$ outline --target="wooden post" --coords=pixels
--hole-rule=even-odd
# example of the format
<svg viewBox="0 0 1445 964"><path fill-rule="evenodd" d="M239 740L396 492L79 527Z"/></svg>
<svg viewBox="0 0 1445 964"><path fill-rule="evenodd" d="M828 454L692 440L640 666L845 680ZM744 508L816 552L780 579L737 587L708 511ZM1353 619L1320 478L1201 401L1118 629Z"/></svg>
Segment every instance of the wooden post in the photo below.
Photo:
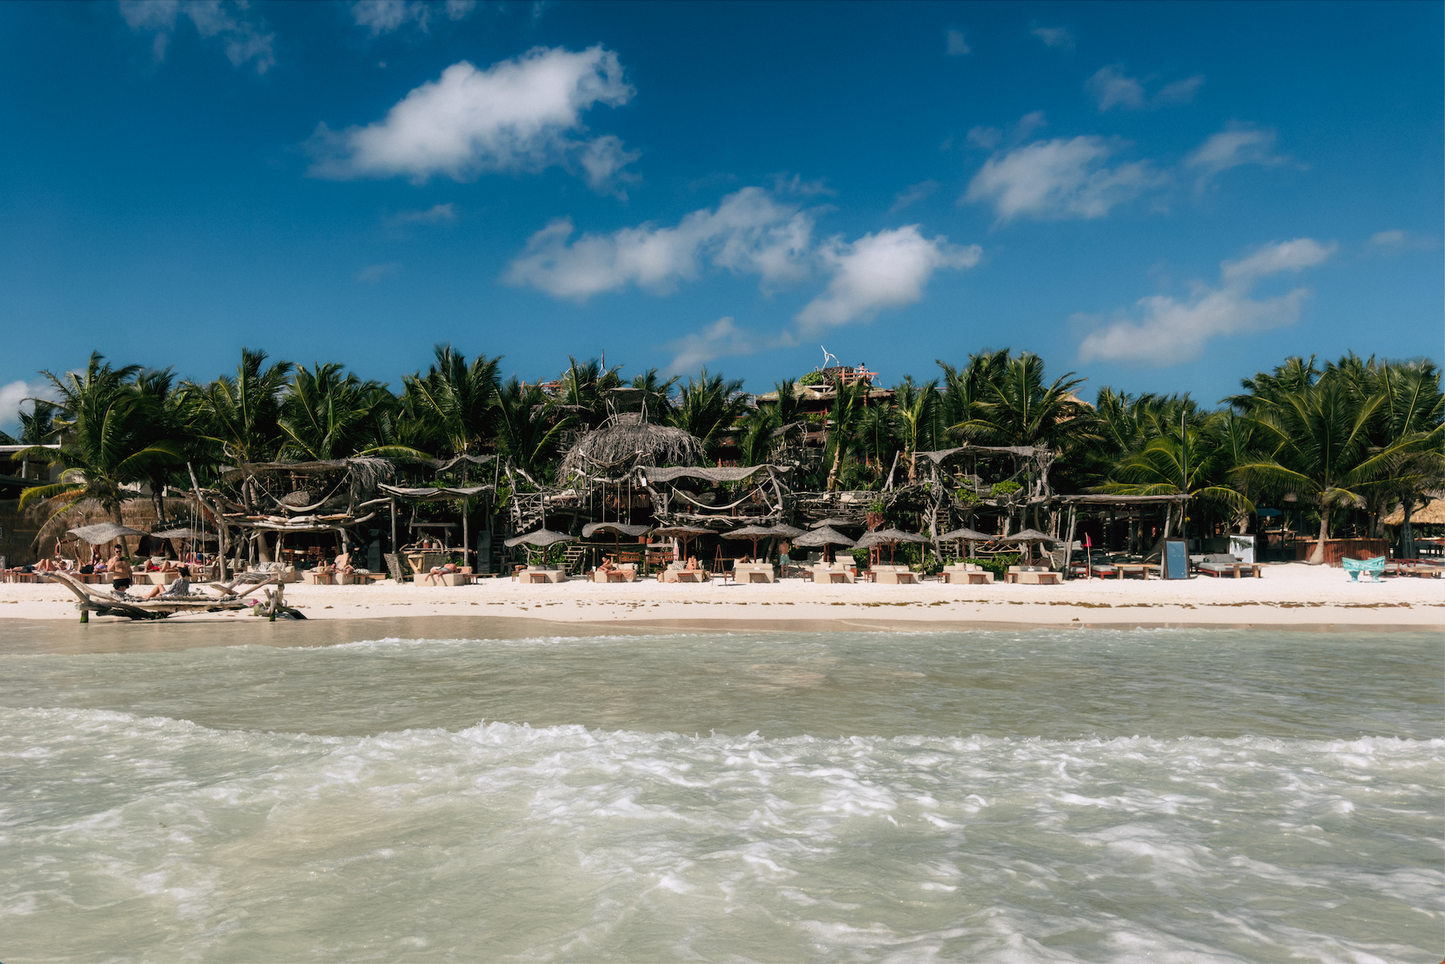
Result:
<svg viewBox="0 0 1445 964"><path fill-rule="evenodd" d="M393 495L390 499L390 515L391 544L390 549L395 555L398 551L396 513L396 500Z"/></svg>
<svg viewBox="0 0 1445 964"><path fill-rule="evenodd" d="M1075 532L1076 518L1076 506L1071 503L1069 506L1068 527L1066 544L1063 567L1064 573L1064 578L1068 578L1069 568L1071 561L1072 550Z"/></svg>

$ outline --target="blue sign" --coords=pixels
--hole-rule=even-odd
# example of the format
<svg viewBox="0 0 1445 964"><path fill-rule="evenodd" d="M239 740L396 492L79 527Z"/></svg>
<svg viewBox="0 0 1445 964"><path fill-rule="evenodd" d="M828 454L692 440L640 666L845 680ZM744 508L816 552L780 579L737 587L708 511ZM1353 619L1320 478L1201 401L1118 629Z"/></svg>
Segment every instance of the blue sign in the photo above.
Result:
<svg viewBox="0 0 1445 964"><path fill-rule="evenodd" d="M1188 558L1185 540L1181 539L1165 539L1163 555L1163 578L1168 579L1188 579Z"/></svg>

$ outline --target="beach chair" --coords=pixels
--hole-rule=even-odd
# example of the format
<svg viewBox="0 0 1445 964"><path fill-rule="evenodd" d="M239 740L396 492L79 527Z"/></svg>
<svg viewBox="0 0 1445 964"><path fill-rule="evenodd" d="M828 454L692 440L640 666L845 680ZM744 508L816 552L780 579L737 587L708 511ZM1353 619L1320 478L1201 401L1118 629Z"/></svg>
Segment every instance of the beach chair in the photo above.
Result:
<svg viewBox="0 0 1445 964"><path fill-rule="evenodd" d="M1195 565L1195 570L1201 574L1217 578L1224 575L1230 575L1234 578L1239 578L1243 575L1258 577L1260 573L1260 565L1245 563L1239 559L1229 554L1214 553L1205 555L1202 561Z"/></svg>

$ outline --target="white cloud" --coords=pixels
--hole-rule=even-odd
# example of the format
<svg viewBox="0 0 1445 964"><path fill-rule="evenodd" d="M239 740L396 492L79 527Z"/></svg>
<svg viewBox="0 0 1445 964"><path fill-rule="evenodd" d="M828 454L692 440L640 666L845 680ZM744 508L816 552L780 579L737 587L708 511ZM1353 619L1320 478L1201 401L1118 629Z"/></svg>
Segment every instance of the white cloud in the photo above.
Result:
<svg viewBox="0 0 1445 964"><path fill-rule="evenodd" d="M924 289L936 270L970 268L977 264L982 252L978 245L962 246L950 245L942 235L928 240L919 231L919 224L867 235L847 245L836 239L821 250L820 256L833 276L826 289L795 317L806 328L843 324L857 320L870 321L881 309L904 307L921 299Z"/></svg>
<svg viewBox="0 0 1445 964"><path fill-rule="evenodd" d="M1095 135L1035 142L991 157L974 177L961 201L992 203L1001 222L1023 215L1039 218L1102 218L1113 207L1163 186L1169 179L1148 160L1110 166L1108 162L1115 151L1115 145Z"/></svg>
<svg viewBox="0 0 1445 964"><path fill-rule="evenodd" d="M1203 84L1205 80L1204 74L1195 76L1170 83L1161 89L1155 96L1153 101L1156 106L1191 103L1198 90Z"/></svg>
<svg viewBox="0 0 1445 964"><path fill-rule="evenodd" d="M1198 358L1209 339L1226 335L1247 334L1295 323L1309 291L1301 287L1277 297L1260 300L1253 297L1253 287L1258 280L1283 272L1298 272L1326 261L1336 251L1336 245L1324 245L1312 239L1305 238L1263 246L1242 260L1221 262L1221 281L1217 288L1199 284L1188 299L1181 301L1165 295L1146 296L1137 303L1141 317L1137 322L1121 315L1111 323L1088 334L1079 345L1080 362L1100 361L1167 366Z"/></svg>
<svg viewBox="0 0 1445 964"><path fill-rule="evenodd" d="M1057 49L1070 50L1074 49L1075 43L1073 36L1066 28L1053 28L1039 27L1031 30L1032 35L1041 40L1046 46Z"/></svg>
<svg viewBox="0 0 1445 964"><path fill-rule="evenodd" d="M932 195L940 186L938 182L930 179L910 186L896 196L894 204L890 207L890 213L894 213Z"/></svg>
<svg viewBox="0 0 1445 964"><path fill-rule="evenodd" d="M1334 253L1336 245L1325 246L1312 239L1304 238L1264 246L1245 258L1235 261L1229 261L1221 263L1221 276L1227 282L1251 283L1256 279L1284 271L1296 272L1320 264Z"/></svg>
<svg viewBox="0 0 1445 964"><path fill-rule="evenodd" d="M39 398L54 400L56 396L53 386L47 381L28 382L24 380L18 380L0 386L0 429L13 432L18 430L20 410L29 408L26 399Z"/></svg>
<svg viewBox="0 0 1445 964"><path fill-rule="evenodd" d="M433 12L440 9L449 20L458 21L468 18L477 8L477 0L448 0L439 6L424 0L352 0L348 7L355 23L359 26L369 29L373 37L396 31L409 24L414 24L416 28L424 33L429 29Z"/></svg>
<svg viewBox="0 0 1445 964"><path fill-rule="evenodd" d="M792 205L778 203L759 187L748 187L725 197L715 210L703 209L685 215L675 227L642 226L622 229L608 235L585 234L569 243L574 227L570 219L559 219L533 235L523 253L513 261L505 278L511 283L535 287L556 297L585 300L595 294L635 285L659 293L668 293L680 282L697 278L702 261L736 273L758 274L766 284L798 281L808 273L813 215Z"/></svg>
<svg viewBox="0 0 1445 964"><path fill-rule="evenodd" d="M264 23L240 0L131 0L118 0L118 8L127 25L137 32L154 33L152 49L156 61L163 61L171 38L182 15L189 19L202 39L221 38L228 59L237 67L253 62L257 72L263 74L275 64L274 34L265 32Z"/></svg>
<svg viewBox="0 0 1445 964"><path fill-rule="evenodd" d="M387 223L394 225L427 224L435 224L454 221L456 217L454 203L436 204L427 210L407 210L399 212L391 218L387 219Z"/></svg>
<svg viewBox="0 0 1445 964"><path fill-rule="evenodd" d="M1211 135L1202 145L1185 158L1183 166L1200 171L1198 185L1201 189L1216 175L1227 169L1250 164L1271 167L1287 163L1287 158L1274 154L1275 132L1243 124L1232 124L1224 130Z"/></svg>
<svg viewBox="0 0 1445 964"><path fill-rule="evenodd" d="M612 173L635 156L622 150L616 138L585 142L572 135L584 129L580 114L598 103L615 106L627 103L634 93L615 54L597 45L579 53L559 48L536 48L517 58L499 62L482 71L464 60L445 69L438 80L420 85L389 110L385 118L366 126L333 131L321 123L308 146L313 156L312 175L337 179L407 175L420 182L437 173L464 181L492 171L536 170L556 164L573 169L581 162L590 180L594 171L610 167Z"/></svg>
<svg viewBox="0 0 1445 964"><path fill-rule="evenodd" d="M400 263L393 262L391 263L377 264L366 267L355 277L357 281L366 284L374 285L385 279L398 273L401 267Z"/></svg>
<svg viewBox="0 0 1445 964"><path fill-rule="evenodd" d="M1395 253L1408 250L1433 250L1436 245L1435 239L1400 229L1393 229L1379 232L1371 236L1370 243L1378 249L1386 252Z"/></svg>
<svg viewBox="0 0 1445 964"><path fill-rule="evenodd" d="M1371 243L1383 247L1399 247L1404 245L1407 239L1406 232L1398 229L1378 232L1371 237Z"/></svg>
<svg viewBox="0 0 1445 964"><path fill-rule="evenodd" d="M695 372L703 366L719 358L754 354L760 351L793 344L794 340L785 333L773 336L766 336L754 330L738 327L732 317L725 316L695 332L669 342L665 347L675 355L665 369L667 376Z"/></svg>
<svg viewBox="0 0 1445 964"><path fill-rule="evenodd" d="M946 33L946 55L951 56L961 56L970 54L971 50L962 31L957 29L949 29Z"/></svg>
<svg viewBox="0 0 1445 964"><path fill-rule="evenodd" d="M477 0L445 0L444 9L449 19L456 21L464 19L470 15L477 7Z"/></svg>
<svg viewBox="0 0 1445 964"><path fill-rule="evenodd" d="M641 158L641 152L625 150L621 139L613 135L604 135L586 143L580 152L578 159L590 186L598 190L608 190L625 199L626 193L615 186L620 182L637 180L636 176L624 171L625 166Z"/></svg>
<svg viewBox="0 0 1445 964"><path fill-rule="evenodd" d="M1085 89L1095 98L1099 111L1104 112L1116 106L1133 109L1155 108L1189 103L1204 81L1203 74L1171 83L1163 87L1151 98L1147 96L1144 81L1123 74L1122 65L1111 65L1101 69L1086 82Z"/></svg>
<svg viewBox="0 0 1445 964"><path fill-rule="evenodd" d="M1144 105L1144 86L1136 79L1126 76L1117 67L1105 66L1086 82L1086 90L1095 97L1100 111L1106 111L1115 106L1137 109Z"/></svg>

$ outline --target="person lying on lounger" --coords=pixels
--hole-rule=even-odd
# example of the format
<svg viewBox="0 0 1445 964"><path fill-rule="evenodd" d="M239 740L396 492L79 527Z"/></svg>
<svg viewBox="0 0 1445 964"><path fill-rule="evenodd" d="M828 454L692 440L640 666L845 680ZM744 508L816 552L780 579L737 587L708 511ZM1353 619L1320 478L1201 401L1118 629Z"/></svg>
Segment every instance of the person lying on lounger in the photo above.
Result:
<svg viewBox="0 0 1445 964"><path fill-rule="evenodd" d="M169 596L174 597L190 595L189 569L185 566L179 566L176 570L179 576L167 586L156 585L147 593L141 596L142 599L152 599L158 596Z"/></svg>
<svg viewBox="0 0 1445 964"><path fill-rule="evenodd" d="M425 578L426 584L437 585L441 585L443 581L443 576L459 572L458 566L452 562L447 562L444 565L432 568Z"/></svg>

